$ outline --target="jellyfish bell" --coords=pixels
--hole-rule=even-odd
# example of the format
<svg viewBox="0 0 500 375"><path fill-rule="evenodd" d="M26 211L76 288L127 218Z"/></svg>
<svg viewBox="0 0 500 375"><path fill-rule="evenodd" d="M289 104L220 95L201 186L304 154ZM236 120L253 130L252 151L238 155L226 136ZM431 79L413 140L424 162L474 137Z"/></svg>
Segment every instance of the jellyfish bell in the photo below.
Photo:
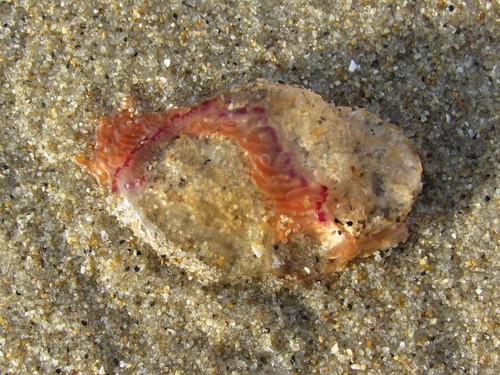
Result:
<svg viewBox="0 0 500 375"><path fill-rule="evenodd" d="M135 113L127 109L102 119L97 129L94 157L77 156L76 160L95 176L100 184L113 192L119 208L115 214L159 253L168 257L173 263L198 275L209 274L216 279L269 274L298 279L322 277L343 268L352 258L369 255L377 250L393 247L407 239L408 233L406 218L421 187L421 164L413 146L397 127L364 110L336 106L326 103L320 96L300 87L260 81L235 88L194 106L174 108L165 112Z"/></svg>

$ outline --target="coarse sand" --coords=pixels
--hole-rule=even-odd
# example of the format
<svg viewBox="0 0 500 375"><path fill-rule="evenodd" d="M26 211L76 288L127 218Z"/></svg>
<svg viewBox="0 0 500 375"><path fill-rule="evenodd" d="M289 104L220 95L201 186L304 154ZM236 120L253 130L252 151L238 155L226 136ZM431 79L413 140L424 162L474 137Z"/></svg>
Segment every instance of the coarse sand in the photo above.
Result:
<svg viewBox="0 0 500 375"><path fill-rule="evenodd" d="M498 157L500 4L496 1L276 1L59 1L0 1L0 371L5 374L353 374L499 374L499 198ZM163 110L172 105L190 105L227 89L259 78L304 86L337 105L363 107L398 126L417 148L423 167L423 190L410 214L410 238L404 245L349 264L343 271L309 285L271 277L242 277L238 282L201 284L196 276L160 256L114 216L109 193L73 161L74 154L91 153L98 117L118 111L127 96L135 96L146 110Z"/></svg>

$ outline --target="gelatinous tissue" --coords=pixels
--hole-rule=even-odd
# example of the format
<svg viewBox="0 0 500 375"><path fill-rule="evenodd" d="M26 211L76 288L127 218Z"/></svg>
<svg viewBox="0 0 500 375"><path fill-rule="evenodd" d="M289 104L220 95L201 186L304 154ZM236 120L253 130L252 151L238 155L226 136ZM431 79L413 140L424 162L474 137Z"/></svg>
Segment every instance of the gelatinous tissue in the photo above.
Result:
<svg viewBox="0 0 500 375"><path fill-rule="evenodd" d="M362 109L339 107L326 103L320 96L300 87L259 81L235 88L191 107L177 107L164 112L136 113L130 108L101 119L96 134L95 153L91 159L79 154L75 159L96 176L101 185L111 190L118 203L115 214L163 257L205 280L267 274L303 279L317 279L342 268L354 257L367 256L377 250L390 248L406 240L408 236L406 218L421 187L421 162L409 140L393 125Z"/></svg>

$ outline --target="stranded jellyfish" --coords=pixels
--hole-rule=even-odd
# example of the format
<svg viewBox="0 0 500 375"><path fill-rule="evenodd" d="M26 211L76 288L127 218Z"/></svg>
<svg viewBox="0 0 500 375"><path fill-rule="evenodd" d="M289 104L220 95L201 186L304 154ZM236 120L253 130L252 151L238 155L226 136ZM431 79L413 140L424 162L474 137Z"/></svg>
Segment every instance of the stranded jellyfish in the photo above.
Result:
<svg viewBox="0 0 500 375"><path fill-rule="evenodd" d="M117 202L116 215L167 260L205 278L237 277L266 274L302 279L319 278L342 268L353 258L367 256L377 250L392 248L408 238L406 219L416 196L421 190L421 162L410 142L397 127L362 109L339 107L326 103L320 96L300 87L260 81L235 88L191 107L177 107L164 112L136 113L129 108L101 119L97 129L94 155L89 159L80 155L75 158L95 176L100 184L112 192Z"/></svg>

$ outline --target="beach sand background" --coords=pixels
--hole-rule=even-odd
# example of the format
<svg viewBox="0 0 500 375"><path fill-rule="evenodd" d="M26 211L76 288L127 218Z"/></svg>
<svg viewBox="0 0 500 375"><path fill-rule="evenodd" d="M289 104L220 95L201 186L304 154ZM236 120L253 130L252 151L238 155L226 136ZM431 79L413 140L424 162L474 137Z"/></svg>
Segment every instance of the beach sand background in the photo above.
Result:
<svg viewBox="0 0 500 375"><path fill-rule="evenodd" d="M498 374L499 370L499 191L498 164L499 76L499 4L495 1L248 1L200 2L188 1L65 1L1 1L0 12L0 371L9 374L114 374L317 374ZM135 95L149 111L194 103L232 87L258 78L303 85L338 105L363 107L398 125L419 151L424 171L424 188L412 210L409 241L398 247L352 263L345 270L309 286L270 277L204 285L180 268L165 261L110 213L108 194L71 159L77 153L91 153L97 118L118 110L128 95Z"/></svg>

